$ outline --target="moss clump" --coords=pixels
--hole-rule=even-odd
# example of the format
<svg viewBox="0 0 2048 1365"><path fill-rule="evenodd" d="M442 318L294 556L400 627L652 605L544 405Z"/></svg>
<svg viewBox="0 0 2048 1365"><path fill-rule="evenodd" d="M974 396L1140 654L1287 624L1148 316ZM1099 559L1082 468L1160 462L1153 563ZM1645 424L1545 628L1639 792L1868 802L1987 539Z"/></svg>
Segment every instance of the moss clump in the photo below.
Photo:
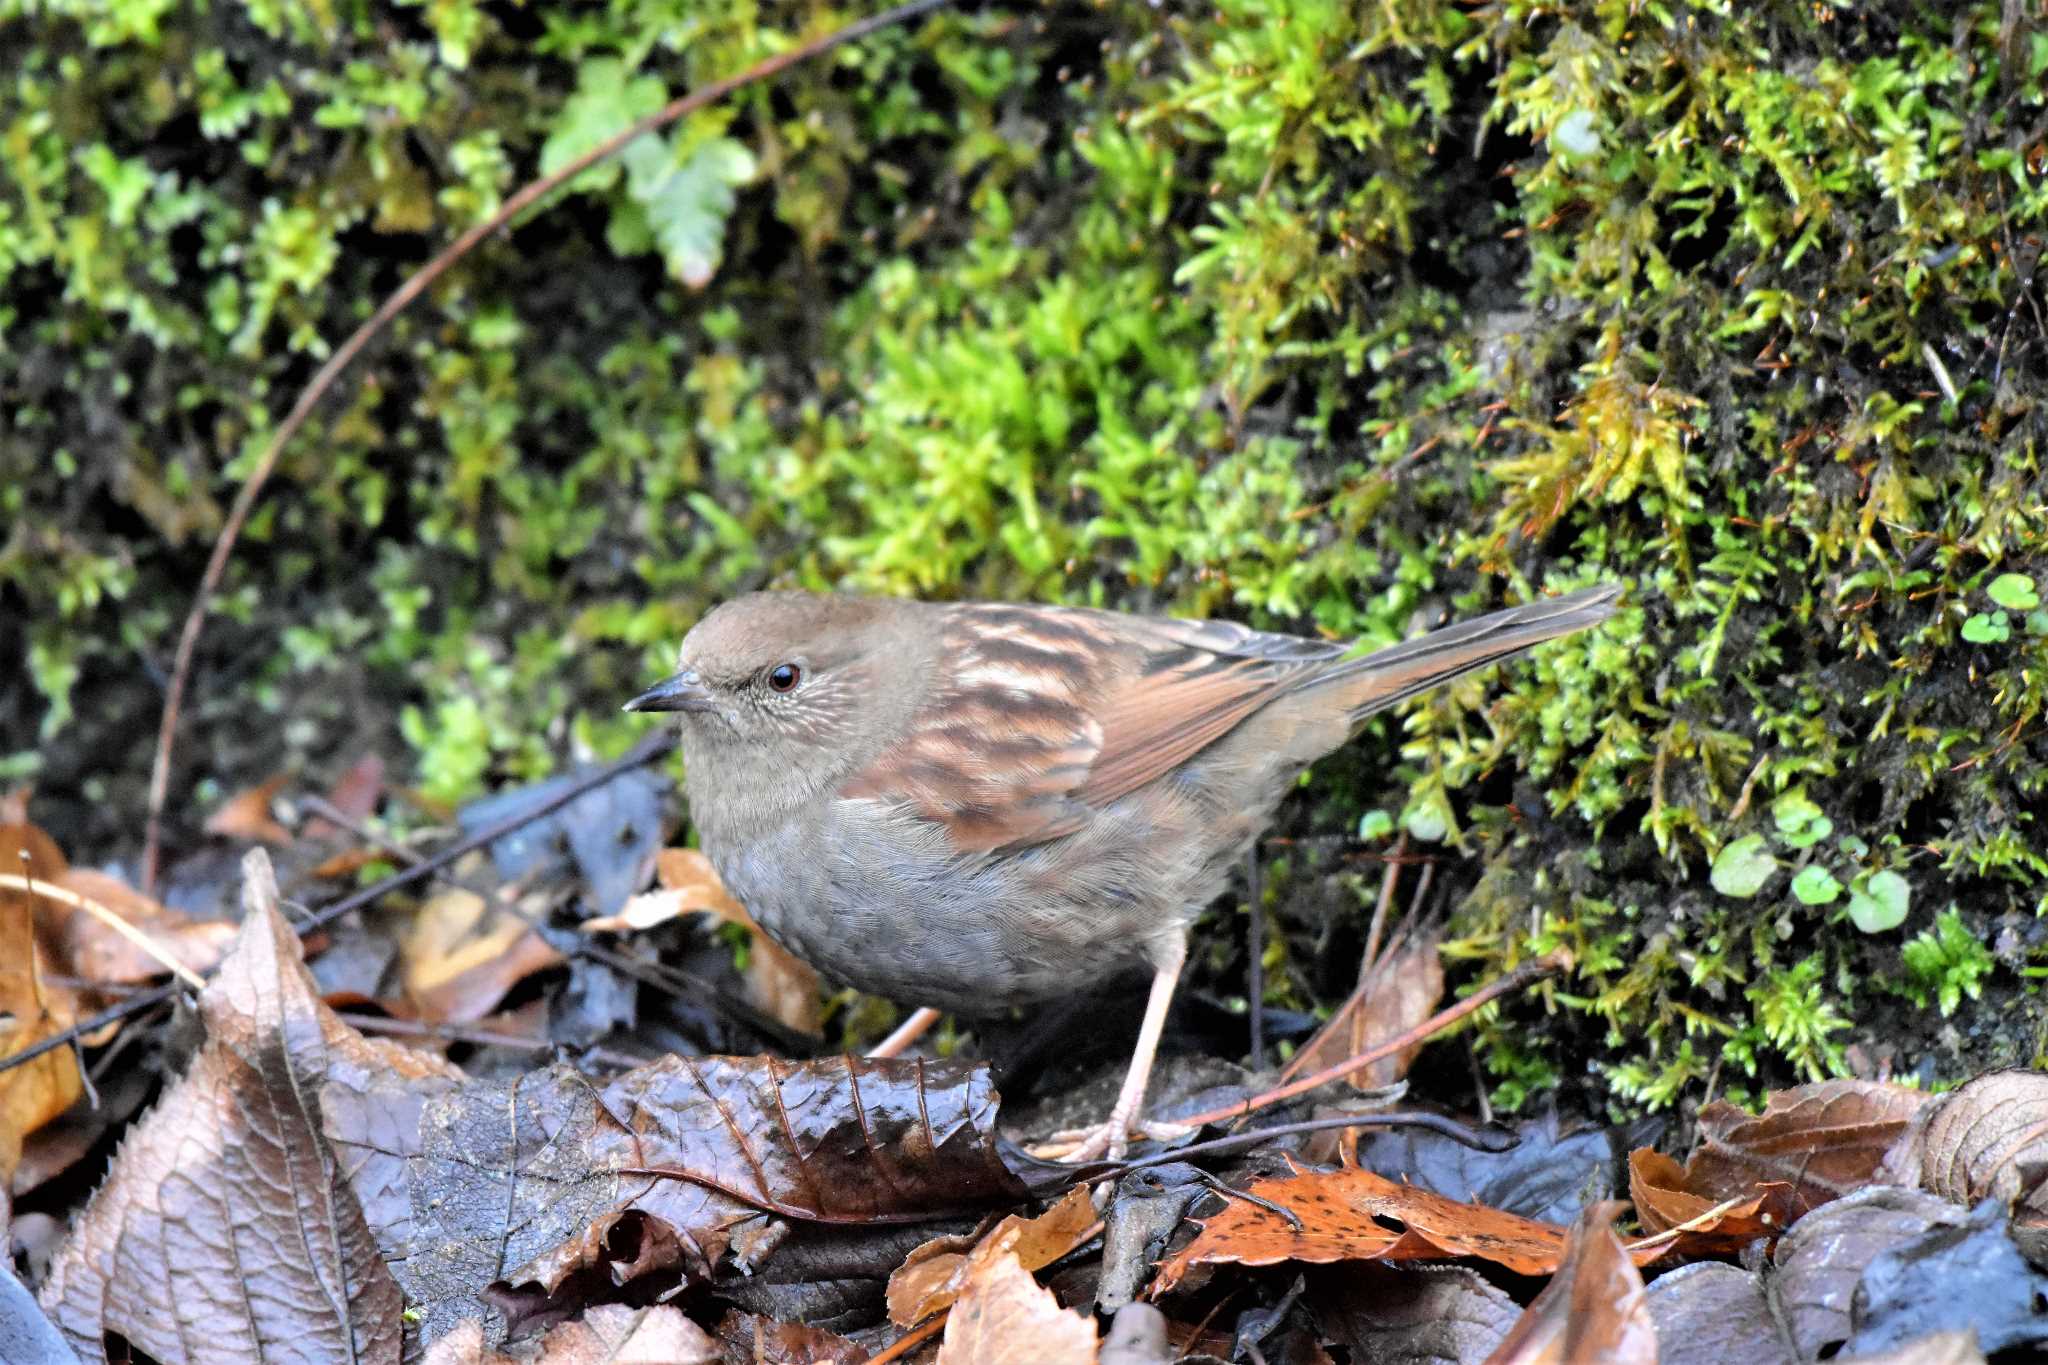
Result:
<svg viewBox="0 0 2048 1365"><path fill-rule="evenodd" d="M2048 779L2048 618L2024 589L2048 584L2038 244L2048 209L2041 127L2048 44L1983 2L1934 18L1916 6L1364 5L1240 0L1186 11L1123 3L940 17L750 92L584 185L466 263L408 318L298 446L237 559L196 692L181 787L255 749L316 755L394 732L420 750L421 781L449 800L626 738L611 710L709 600L764 581L1204 611L1388 642L1430 611L1606 578L1632 584L1632 606L1605 630L1424 701L1319 778L1308 824L1348 830L1373 806L1466 852L1454 956L1477 972L1563 945L1578 959L1547 1023L1496 1015L1480 1040L1506 1103L1584 1072L1635 1104L1839 1071L1874 1010L1934 1009L1983 980L2030 990L2048 874L2032 819ZM749 4L339 7L286 0L189 13L148 0L81 6L0 4L17 27L0 114L0 382L8 407L0 644L30 667L4 682L6 771L34 777L76 844L130 840L135 803L95 798L142 769L150 682L245 457L326 346L432 250L541 166L661 99L791 42ZM1758 836L1779 870L1744 897L1716 891L1709 871L1734 841ZM1908 888L1903 924L1867 933L1851 909L1887 876ZM1932 968L1900 952L1946 904Z"/></svg>

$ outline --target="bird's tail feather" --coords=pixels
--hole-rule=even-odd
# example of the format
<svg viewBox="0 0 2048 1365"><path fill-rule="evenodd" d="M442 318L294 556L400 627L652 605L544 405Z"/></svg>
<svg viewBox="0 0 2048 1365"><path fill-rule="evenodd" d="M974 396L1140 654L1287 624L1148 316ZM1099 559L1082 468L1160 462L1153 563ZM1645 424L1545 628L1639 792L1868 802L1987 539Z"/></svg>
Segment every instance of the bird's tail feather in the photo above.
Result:
<svg viewBox="0 0 2048 1365"><path fill-rule="evenodd" d="M1544 599L1449 626L1362 657L1330 671L1317 680L1316 688L1337 687L1352 695L1350 713L1354 726L1373 714L1473 670L1504 660L1545 642L1598 624L1611 616L1622 591L1617 585L1601 585L1556 598Z"/></svg>

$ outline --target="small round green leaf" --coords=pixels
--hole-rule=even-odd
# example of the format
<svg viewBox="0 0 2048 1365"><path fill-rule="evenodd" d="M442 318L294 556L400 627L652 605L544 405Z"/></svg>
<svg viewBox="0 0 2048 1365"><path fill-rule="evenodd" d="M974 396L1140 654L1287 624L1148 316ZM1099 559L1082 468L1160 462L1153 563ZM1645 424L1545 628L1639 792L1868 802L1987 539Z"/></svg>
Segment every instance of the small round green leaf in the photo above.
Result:
<svg viewBox="0 0 2048 1365"><path fill-rule="evenodd" d="M2006 612L1999 611L1994 613L1976 613L1966 619L1961 629L1962 638L1972 643L1983 644L2003 643L2010 638L2010 624Z"/></svg>
<svg viewBox="0 0 2048 1365"><path fill-rule="evenodd" d="M1850 919L1864 933L1879 933L1894 929L1904 922L1908 912L1911 887L1900 874L1886 869L1857 880L1851 887L1848 911Z"/></svg>
<svg viewBox="0 0 2048 1365"><path fill-rule="evenodd" d="M1777 859L1767 850L1763 835L1749 835L1735 840L1724 846L1710 868L1710 881L1715 890L1723 895L1738 898L1754 897L1777 869Z"/></svg>
<svg viewBox="0 0 2048 1365"><path fill-rule="evenodd" d="M1384 810L1377 809L1366 812L1360 821L1358 834L1359 840L1368 841L1380 839L1392 833L1394 828L1393 818Z"/></svg>
<svg viewBox="0 0 2048 1365"><path fill-rule="evenodd" d="M1813 906L1824 905L1834 901L1841 892L1841 884L1830 871L1818 865L1808 865L1795 876L1791 884L1792 891L1796 898L1804 904Z"/></svg>
<svg viewBox="0 0 2048 1365"><path fill-rule="evenodd" d="M1433 843L1442 841L1448 833L1448 823L1442 808L1432 803L1412 808L1405 816L1404 825L1408 834L1418 842Z"/></svg>
<svg viewBox="0 0 2048 1365"><path fill-rule="evenodd" d="M2023 612L2032 610L2041 603L2034 581L2031 577L2016 573L2006 573L1998 576L1987 586L1987 594L1997 605L2012 611Z"/></svg>

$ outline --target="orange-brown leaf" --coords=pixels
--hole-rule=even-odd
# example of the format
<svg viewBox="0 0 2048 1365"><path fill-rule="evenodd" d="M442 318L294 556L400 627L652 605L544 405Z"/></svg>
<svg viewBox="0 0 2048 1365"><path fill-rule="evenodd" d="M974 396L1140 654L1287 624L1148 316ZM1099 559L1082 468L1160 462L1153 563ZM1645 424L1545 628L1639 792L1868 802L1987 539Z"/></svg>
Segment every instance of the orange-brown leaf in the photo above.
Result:
<svg viewBox="0 0 2048 1365"><path fill-rule="evenodd" d="M1648 1309L1644 1281L1631 1257L1611 1228L1612 1219L1625 1207L1616 1200L1588 1205L1574 1225L1562 1265L1491 1356L1486 1365L1573 1365L1577 1362L1601 1362L1605 1365L1657 1365L1657 1337Z"/></svg>
<svg viewBox="0 0 2048 1365"><path fill-rule="evenodd" d="M887 1294L890 1317L899 1326L910 1327L951 1304L959 1295L972 1270L975 1258L1008 1253L1015 1256L1026 1271L1035 1271L1069 1254L1093 1235L1099 1221L1085 1186L1076 1186L1048 1210L1034 1218L1009 1215L977 1243L962 1245L968 1238L937 1238L917 1246L890 1278Z"/></svg>
<svg viewBox="0 0 2048 1365"><path fill-rule="evenodd" d="M1265 1265L1288 1261L1324 1263L1353 1260L1440 1260L1471 1256L1496 1263L1520 1274L1545 1274L1557 1268L1565 1249L1565 1229L1486 1207L1462 1203L1388 1180L1360 1167L1317 1172L1297 1167L1290 1175L1254 1181L1247 1193L1293 1214L1293 1220L1249 1199L1230 1199L1189 1245L1163 1264L1149 1292L1154 1298L1169 1291L1195 1266L1214 1263Z"/></svg>
<svg viewBox="0 0 2048 1365"><path fill-rule="evenodd" d="M36 933L36 897L26 890L0 887L0 1057L14 1054L69 1027L75 1017L73 997L45 982L42 952ZM66 1111L82 1092L77 1058L69 1048L57 1048L32 1061L0 1073L0 1190L10 1183L25 1137ZM0 825L0 870L41 881L61 877L67 868L62 854L43 831L29 824Z"/></svg>
<svg viewBox="0 0 2048 1365"><path fill-rule="evenodd" d="M1689 1258L1734 1253L1758 1238L1781 1236L1791 1222L1794 1193L1791 1185L1778 1181L1756 1185L1751 1195L1717 1200L1691 1191L1686 1186L1686 1172L1674 1159L1646 1147L1632 1151L1629 1163L1630 1195L1645 1233L1661 1234L1676 1228L1686 1228L1678 1245Z"/></svg>
<svg viewBox="0 0 2048 1365"><path fill-rule="evenodd" d="M232 796L207 818L203 827L208 834L275 845L291 843L291 834L272 816L271 803L290 780L290 773L279 773L260 784L243 790Z"/></svg>

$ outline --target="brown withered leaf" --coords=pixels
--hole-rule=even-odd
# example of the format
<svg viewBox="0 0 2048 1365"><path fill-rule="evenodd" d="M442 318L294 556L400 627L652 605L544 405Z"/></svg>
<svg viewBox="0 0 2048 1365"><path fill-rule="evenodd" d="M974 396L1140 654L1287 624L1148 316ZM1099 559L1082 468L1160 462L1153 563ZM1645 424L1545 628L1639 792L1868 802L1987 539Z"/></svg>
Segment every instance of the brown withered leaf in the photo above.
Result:
<svg viewBox="0 0 2048 1365"><path fill-rule="evenodd" d="M1561 1262L1567 1237L1563 1228L1396 1184L1360 1167L1316 1172L1296 1166L1289 1175L1255 1181L1246 1193L1289 1212L1295 1221L1249 1199L1233 1199L1203 1224L1196 1238L1162 1265L1147 1295L1156 1298L1170 1291L1196 1266L1219 1263L1266 1265L1289 1261L1323 1264L1350 1260L1422 1261L1477 1257L1526 1275L1552 1273Z"/></svg>
<svg viewBox="0 0 2048 1365"><path fill-rule="evenodd" d="M1991 1197L2035 1220L2048 1213L2048 1115L2048 1074L2012 1068L1979 1075L1954 1091L1932 1098L1919 1112L1906 1139L1894 1150L1885 1170L1901 1183L1915 1184L1939 1196L1967 1206Z"/></svg>
<svg viewBox="0 0 2048 1365"><path fill-rule="evenodd" d="M327 803L340 815L355 822L362 822L373 814L383 794L384 761L373 751L359 759L334 782L326 796ZM324 839L342 836L347 832L323 817L316 817L305 824L307 838Z"/></svg>
<svg viewBox="0 0 2048 1365"><path fill-rule="evenodd" d="M1757 1185L1748 1196L1713 1200L1685 1189L1686 1172L1674 1159L1647 1147L1632 1151L1629 1162L1630 1195L1644 1232L1657 1235L1681 1227L1686 1229L1679 1244L1687 1257L1735 1253L1757 1238L1780 1236L1793 1220L1794 1187L1781 1181Z"/></svg>
<svg viewBox="0 0 2048 1365"><path fill-rule="evenodd" d="M37 897L25 890L0 886L0 1057L9 1056L68 1028L76 1017L73 996L44 981L45 963L36 931ZM82 1093L78 1059L69 1048L58 1048L22 1065L0 1072L0 1190L10 1185L26 1136L63 1114ZM67 867L61 852L43 831L29 824L0 825L0 871L40 881L61 877Z"/></svg>
<svg viewBox="0 0 2048 1365"><path fill-rule="evenodd" d="M825 1329L800 1323L787 1323L733 1309L719 1322L716 1334L723 1351L723 1365L862 1365L872 1354L859 1344Z"/></svg>
<svg viewBox="0 0 2048 1365"><path fill-rule="evenodd" d="M1645 1284L1629 1253L1612 1230L1612 1219L1627 1207L1618 1201L1604 1201L1587 1206L1573 1226L1563 1263L1491 1356L1487 1365L1566 1365L1597 1361L1607 1365L1658 1365L1658 1338L1647 1307Z"/></svg>
<svg viewBox="0 0 2048 1365"><path fill-rule="evenodd" d="M748 1003L799 1033L815 1036L821 1029L822 1003L818 973L760 931L746 910L726 889L708 858L696 849L665 848L657 854L655 863L659 889L630 897L616 915L589 919L580 926L585 932L631 932L645 930L685 914L707 913L746 929L751 936L745 981Z"/></svg>
<svg viewBox="0 0 2048 1365"><path fill-rule="evenodd" d="M474 1318L436 1341L424 1357L424 1365L716 1365L725 1359L715 1341L680 1311L667 1305L639 1308L617 1305L596 1305L580 1319L559 1324L544 1334L537 1351L510 1356L488 1348L484 1324Z"/></svg>
<svg viewBox="0 0 2048 1365"><path fill-rule="evenodd" d="M324 1129L320 1091L339 1074L359 1089L369 1075L412 1078L446 1066L354 1035L318 1001L292 932L278 912L276 886L267 857L259 849L244 859L244 923L233 950L201 1000L208 1039L186 1075L133 1131L55 1263L42 1295L46 1307L80 1353L95 1359L103 1334L117 1335L160 1362L343 1358L367 1362L399 1360L402 1301Z"/></svg>
<svg viewBox="0 0 2048 1365"><path fill-rule="evenodd" d="M1444 990L1440 926L1435 926L1396 945L1372 966L1357 990L1283 1069L1281 1080L1317 1072L1407 1032L1429 1017L1437 1008ZM1344 1079L1355 1089L1368 1090L1390 1085L1404 1077L1424 1044L1419 1043L1350 1073Z"/></svg>
<svg viewBox="0 0 2048 1365"><path fill-rule="evenodd" d="M528 976L563 962L562 954L544 940L529 923L504 905L493 905L480 895L462 888L448 888L419 906L399 944L401 977L407 999L424 1021L438 1023L472 1023L490 1013L513 987Z"/></svg>
<svg viewBox="0 0 2048 1365"><path fill-rule="evenodd" d="M114 876L89 869L71 868L60 880L60 886L121 916L187 969L204 976L218 964L237 932L236 924L223 920L196 920L141 894ZM72 907L52 905L48 909L62 912L62 938L71 974L96 985L135 985L166 976L164 964L94 915Z"/></svg>
<svg viewBox="0 0 2048 1365"><path fill-rule="evenodd" d="M1763 1183L1783 1182L1794 1188L1789 1214L1796 1219L1817 1206L1875 1182L1887 1153L1905 1132L1927 1095L1899 1085L1841 1079L1770 1094L1762 1115L1752 1115L1723 1101L1708 1105L1699 1116L1699 1142L1686 1165L1683 1188L1711 1202L1748 1197Z"/></svg>
<svg viewBox="0 0 2048 1365"><path fill-rule="evenodd" d="M566 1311L648 1274L709 1277L728 1256L742 1271L758 1265L793 1225L911 1222L1023 1202L1026 1193L997 1157L994 1140L996 1101L985 1066L837 1058L798 1064L763 1058L677 1056L598 1083L562 1065L506 1083L475 1081L424 1100L411 1137L386 1131L336 1141L366 1164L396 1154L410 1212L405 1245L390 1252L429 1341L475 1312L470 1302L485 1289L510 1326ZM368 1098L361 1113L387 1115L396 1101Z"/></svg>
<svg viewBox="0 0 2048 1365"><path fill-rule="evenodd" d="M937 1358L938 1365L1096 1365L1099 1341L1094 1323L1088 1317L1061 1308L1051 1292L1040 1287L1012 1252L976 1258L949 1316Z"/></svg>
<svg viewBox="0 0 2048 1365"><path fill-rule="evenodd" d="M903 1327L912 1326L954 1302L970 1274L974 1257L1007 1253L1015 1255L1026 1270L1034 1272L1069 1254L1092 1236L1099 1222L1086 1186L1077 1186L1037 1217L1007 1216L976 1243L962 1238L937 1238L916 1248L890 1278L887 1296L891 1320Z"/></svg>
<svg viewBox="0 0 2048 1365"><path fill-rule="evenodd" d="M291 833L274 818L271 803L291 779L290 773L279 773L259 784L234 794L207 818L203 827L208 834L281 846L291 843Z"/></svg>

